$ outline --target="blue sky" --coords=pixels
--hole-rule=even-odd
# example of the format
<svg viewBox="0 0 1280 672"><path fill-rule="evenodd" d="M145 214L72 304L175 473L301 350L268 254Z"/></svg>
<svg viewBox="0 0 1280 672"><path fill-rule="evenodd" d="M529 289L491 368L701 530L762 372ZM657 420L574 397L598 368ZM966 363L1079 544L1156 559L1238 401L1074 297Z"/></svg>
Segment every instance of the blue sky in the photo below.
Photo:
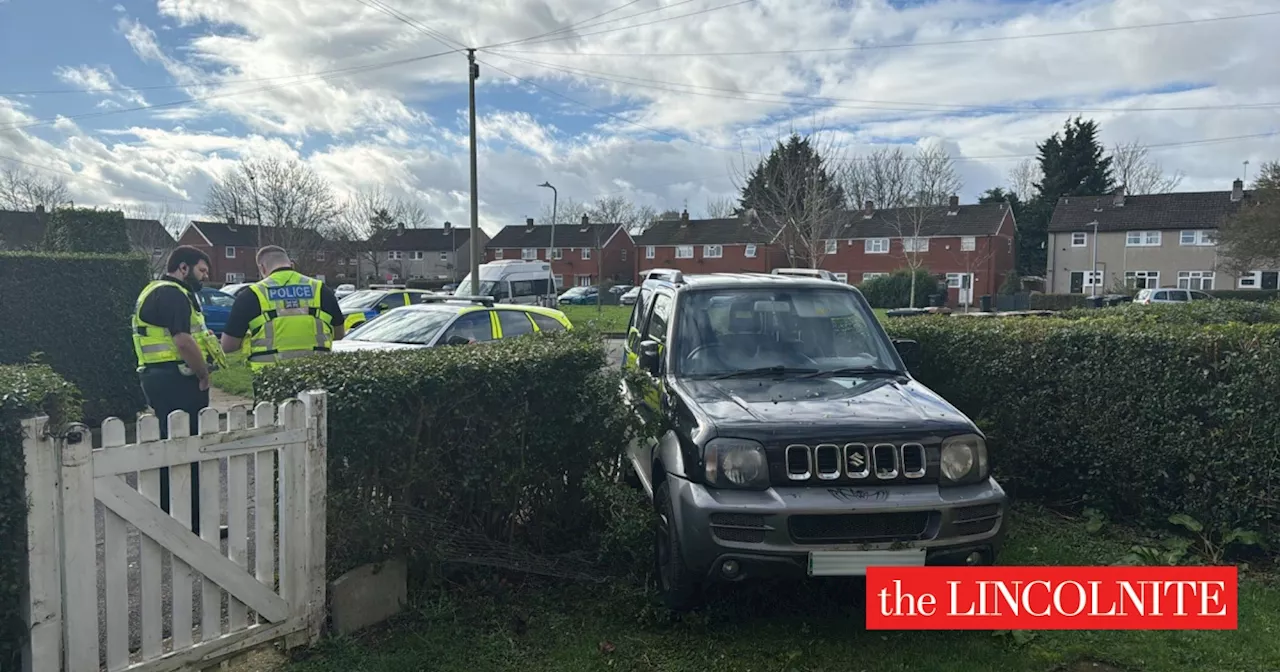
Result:
<svg viewBox="0 0 1280 672"><path fill-rule="evenodd" d="M1280 155L1274 136L1192 145L1191 141L1275 132L1275 107L1241 107L1280 101L1280 73L1265 67L1279 16L1118 31L1114 28L1272 11L1273 0L1226 0L1208 5L1170 0L761 0L645 0L548 38L490 49L486 46L562 29L619 5L583 0L544 0L510 3L469 0L274 0L269 3L244 0L0 0L0 157L0 163L67 181L78 202L163 207L198 215L209 184L241 160L273 156L302 161L328 181L339 198L377 186L421 205L430 223L467 221L468 205L465 58L461 53L328 79L285 77L407 59L444 50L426 31L481 49L480 60L533 82L520 83L483 64L478 91L482 220L490 228L538 214L550 195L533 186L549 178L561 188L562 202L618 195L657 210L687 207L696 215L714 200L733 196L739 175L771 142L792 129L821 131L838 155L851 159L881 146L939 144L953 154L966 202L992 186L1009 186L1009 173L1074 111L1100 121L1106 143L1137 141L1159 147L1151 157L1184 176L1181 189L1226 189L1246 158L1254 165ZM136 91L20 94L13 92L86 89L101 81ZM106 110L158 104L157 109L101 115ZM100 115L33 127L33 123L81 114ZM1026 35L1075 31L1086 34L1025 39ZM209 99L179 107L164 104L195 97ZM908 49L882 46L924 42Z"/></svg>

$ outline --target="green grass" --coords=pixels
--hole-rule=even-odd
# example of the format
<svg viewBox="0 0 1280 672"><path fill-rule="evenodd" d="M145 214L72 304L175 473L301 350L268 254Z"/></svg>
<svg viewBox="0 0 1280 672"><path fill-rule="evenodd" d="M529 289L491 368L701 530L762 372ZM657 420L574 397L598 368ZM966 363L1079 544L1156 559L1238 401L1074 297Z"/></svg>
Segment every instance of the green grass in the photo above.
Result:
<svg viewBox="0 0 1280 672"><path fill-rule="evenodd" d="M722 670L880 672L913 670L959 672L1141 671L1186 670L1214 672L1275 670L1280 663L1280 583L1252 573L1241 581L1239 631L1042 631L1017 638L979 631L922 632L866 631L864 625L864 592L856 582L816 582L750 586L721 592L704 612L677 619L657 608L646 590L626 583L561 585L533 582L519 586L502 583L435 595L410 606L407 614L391 625L352 638L331 640L284 668L288 672L395 672L415 670L548 672L593 670L699 672ZM1106 565L1122 556L1133 539L1128 534L1087 532L1083 524L1026 506L1015 509L1003 564Z"/></svg>
<svg viewBox="0 0 1280 672"><path fill-rule="evenodd" d="M611 305L598 306L592 305L567 305L558 307L575 326L586 325L591 322L599 329L608 333L626 333L633 306Z"/></svg>
<svg viewBox="0 0 1280 672"><path fill-rule="evenodd" d="M253 398L252 381L252 373L247 364L247 346L237 353L229 353L227 356L229 367L212 373L210 379L212 386L226 393L248 398Z"/></svg>

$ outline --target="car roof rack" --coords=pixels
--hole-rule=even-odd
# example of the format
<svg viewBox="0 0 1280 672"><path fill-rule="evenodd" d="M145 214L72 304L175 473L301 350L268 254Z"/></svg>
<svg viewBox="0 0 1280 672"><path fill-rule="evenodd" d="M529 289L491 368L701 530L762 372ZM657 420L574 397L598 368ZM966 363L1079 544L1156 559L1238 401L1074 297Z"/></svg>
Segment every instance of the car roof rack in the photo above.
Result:
<svg viewBox="0 0 1280 672"><path fill-rule="evenodd" d="M454 295L433 295L419 297L419 302L444 302L453 301L478 303L487 307L492 307L495 302L492 297L484 296Z"/></svg>
<svg viewBox="0 0 1280 672"><path fill-rule="evenodd" d="M372 290L395 289L404 289L408 287L403 284L369 284L368 289Z"/></svg>

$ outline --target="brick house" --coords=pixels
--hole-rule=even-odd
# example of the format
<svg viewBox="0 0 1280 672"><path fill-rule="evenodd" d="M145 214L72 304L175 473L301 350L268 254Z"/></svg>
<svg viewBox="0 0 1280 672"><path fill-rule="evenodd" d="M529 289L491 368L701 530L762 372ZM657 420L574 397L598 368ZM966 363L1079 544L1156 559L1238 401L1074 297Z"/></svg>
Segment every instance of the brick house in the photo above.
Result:
<svg viewBox="0 0 1280 672"><path fill-rule="evenodd" d="M948 299L950 305L974 304L984 295L996 295L1015 264L1014 239L1016 224L1012 211L1006 203L960 205L957 196L952 196L947 205L929 209L903 208L876 210L869 200L860 211L847 211L830 240L826 242L825 254L819 266L854 284L907 267L910 255L915 255L922 268L935 275L945 275L950 289ZM920 235L910 237L901 236L906 231Z"/></svg>
<svg viewBox="0 0 1280 672"><path fill-rule="evenodd" d="M18 211L0 210L0 250L37 250L43 241L49 214L42 205L32 211ZM159 220L126 218L125 224L130 246L133 251L148 256L153 277L162 274L168 255L176 245L175 239Z"/></svg>
<svg viewBox="0 0 1280 672"><path fill-rule="evenodd" d="M788 267L787 258L779 246L773 244L773 235L741 218L703 219L691 220L685 210L677 220L658 220L636 238L637 273L652 268L673 268L687 274L697 274L727 272L749 272L770 273L774 267Z"/></svg>
<svg viewBox="0 0 1280 672"><path fill-rule="evenodd" d="M367 240L367 251L358 257L360 278L375 276L382 281L389 275L393 281L401 282L411 279L439 281L443 283L458 281L470 271L470 230L466 228L458 229L447 222L444 228L407 228L400 224L395 228L377 232ZM482 248L488 241L488 237L481 229L480 238ZM349 258L339 262L350 263Z"/></svg>
<svg viewBox="0 0 1280 672"><path fill-rule="evenodd" d="M191 221L178 238L178 244L196 247L210 256L211 262L210 284L219 283L227 284L259 280L256 264L256 255L259 245L258 226L239 224L232 220L227 222ZM288 251L298 271L324 281L347 280L347 275L337 261L344 256L337 252L335 245L316 231L308 229L281 229L263 226L261 238L261 245L280 245Z"/></svg>
<svg viewBox="0 0 1280 672"><path fill-rule="evenodd" d="M536 225L533 219L527 219L525 224L506 226L489 241L485 250L485 261L517 259L550 261L558 287L597 285L603 279L606 284L631 283L635 277L635 242L622 224L612 223L591 223L585 214L577 225ZM553 227L555 248L551 248Z"/></svg>

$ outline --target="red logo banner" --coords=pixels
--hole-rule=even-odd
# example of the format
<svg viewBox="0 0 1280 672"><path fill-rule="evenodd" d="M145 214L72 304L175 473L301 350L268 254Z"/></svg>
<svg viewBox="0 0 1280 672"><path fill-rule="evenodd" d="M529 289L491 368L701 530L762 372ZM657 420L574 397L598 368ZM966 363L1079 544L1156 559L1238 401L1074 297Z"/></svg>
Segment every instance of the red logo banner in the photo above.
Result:
<svg viewBox="0 0 1280 672"><path fill-rule="evenodd" d="M1237 630L1237 567L1077 566L937 567L872 567L867 569L867 629L877 630Z"/></svg>

